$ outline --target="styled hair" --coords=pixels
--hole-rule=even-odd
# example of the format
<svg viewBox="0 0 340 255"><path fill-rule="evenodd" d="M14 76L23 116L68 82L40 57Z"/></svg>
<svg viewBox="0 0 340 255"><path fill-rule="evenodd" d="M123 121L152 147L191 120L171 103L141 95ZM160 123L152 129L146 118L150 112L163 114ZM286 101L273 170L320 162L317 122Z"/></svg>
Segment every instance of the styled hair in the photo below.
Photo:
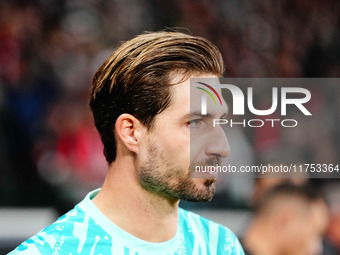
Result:
<svg viewBox="0 0 340 255"><path fill-rule="evenodd" d="M221 54L215 45L203 38L184 34L179 32L155 32L143 34L121 44L107 59L94 75L90 92L90 106L93 113L95 124L104 145L104 154L109 165L116 159L116 143L114 133L114 129L117 118L124 113L129 113L138 119L150 130L154 117L168 107L171 101L170 88L170 74L177 71L185 76L196 73L217 75L222 77L224 69Z"/></svg>

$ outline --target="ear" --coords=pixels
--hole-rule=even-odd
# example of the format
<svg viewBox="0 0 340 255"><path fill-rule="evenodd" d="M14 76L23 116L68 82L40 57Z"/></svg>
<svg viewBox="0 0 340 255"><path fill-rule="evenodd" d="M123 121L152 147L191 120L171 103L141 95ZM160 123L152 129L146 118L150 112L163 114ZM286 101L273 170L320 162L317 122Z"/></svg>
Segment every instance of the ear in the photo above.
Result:
<svg viewBox="0 0 340 255"><path fill-rule="evenodd" d="M130 151L137 152L138 150L138 146L140 142L141 136L143 129L146 129L145 125L139 120L130 114L128 114L124 113L119 116L116 121L115 126L115 130L117 137Z"/></svg>

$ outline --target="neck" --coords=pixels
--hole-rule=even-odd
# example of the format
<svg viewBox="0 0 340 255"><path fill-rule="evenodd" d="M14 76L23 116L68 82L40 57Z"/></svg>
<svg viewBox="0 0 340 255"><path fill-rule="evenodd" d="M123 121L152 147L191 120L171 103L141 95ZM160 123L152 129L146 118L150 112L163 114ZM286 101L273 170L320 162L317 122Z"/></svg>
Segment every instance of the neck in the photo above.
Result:
<svg viewBox="0 0 340 255"><path fill-rule="evenodd" d="M140 239L151 242L163 242L169 240L175 236L177 230L178 210L179 200L171 200L150 192L146 190L140 185L133 162L127 159L113 162L110 167L108 173L101 190L93 200L94 203L103 214L120 228Z"/></svg>
<svg viewBox="0 0 340 255"><path fill-rule="evenodd" d="M269 255L278 254L275 248L275 241L274 239L278 236L274 234L276 233L271 233L271 231L265 227L264 226L268 225L264 222L261 222L261 220L254 220L248 229L243 239L243 243L244 245L252 254L257 255Z"/></svg>

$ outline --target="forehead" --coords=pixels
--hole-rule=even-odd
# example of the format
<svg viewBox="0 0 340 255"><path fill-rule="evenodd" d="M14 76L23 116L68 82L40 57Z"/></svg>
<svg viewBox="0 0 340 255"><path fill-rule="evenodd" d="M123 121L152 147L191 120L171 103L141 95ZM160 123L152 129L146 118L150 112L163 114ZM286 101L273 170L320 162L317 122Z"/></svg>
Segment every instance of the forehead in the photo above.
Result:
<svg viewBox="0 0 340 255"><path fill-rule="evenodd" d="M195 98L192 96L194 96L198 95L195 90L192 89L193 85L194 84L190 84L190 80L193 78L206 78L215 79L219 78L215 75L211 74L194 74L187 76L184 74L176 72L169 74L170 91L172 96L176 101L183 100L189 100Z"/></svg>
<svg viewBox="0 0 340 255"><path fill-rule="evenodd" d="M180 74L173 74L171 77L170 87L171 99L171 104L169 108L180 108L184 109L188 112L196 112L196 113L201 111L201 104L203 96L206 97L207 106L208 110L208 114L214 115L218 115L222 113L226 113L228 110L227 104L222 97L221 88L213 88L214 92L209 93L210 89L196 82L197 78L205 81L207 80L202 78L208 78L209 81L214 80L218 82L218 78L216 75L208 74L201 74L193 75L186 77ZM217 94L221 100L221 104L218 100L216 96ZM193 77L195 80L194 82L190 82ZM211 88L213 86L207 85Z"/></svg>

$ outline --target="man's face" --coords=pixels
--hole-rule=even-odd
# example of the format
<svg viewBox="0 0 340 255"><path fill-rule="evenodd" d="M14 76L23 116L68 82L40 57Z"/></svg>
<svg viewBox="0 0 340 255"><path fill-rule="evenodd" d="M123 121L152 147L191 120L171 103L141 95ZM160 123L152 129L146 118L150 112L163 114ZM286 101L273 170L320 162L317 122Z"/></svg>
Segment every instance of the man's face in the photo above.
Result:
<svg viewBox="0 0 340 255"><path fill-rule="evenodd" d="M290 235L288 241L285 245L286 252L281 253L287 255L318 255L322 254L322 237L328 223L328 209L325 203L322 200L313 202L303 214L295 218L295 221L290 222Z"/></svg>
<svg viewBox="0 0 340 255"><path fill-rule="evenodd" d="M190 78L185 81L170 87L171 99L171 103L169 107L155 117L154 125L150 130L146 132L140 152L140 163L139 180L144 188L159 195L170 198L192 201L208 201L212 199L215 189L215 175L208 175L203 178L190 178L190 164L199 165L215 165L219 162L221 157L226 157L230 151L228 142L224 132L220 126L212 127L213 119L222 117L226 111L226 106L224 102L224 107L216 107L209 113L209 117L201 116L194 114L200 111L200 103L197 104L197 109L190 109ZM182 79L181 75L175 75L172 80L174 85ZM194 77L197 78L210 77L217 78L217 76L205 75ZM190 140L190 134L194 137Z"/></svg>

